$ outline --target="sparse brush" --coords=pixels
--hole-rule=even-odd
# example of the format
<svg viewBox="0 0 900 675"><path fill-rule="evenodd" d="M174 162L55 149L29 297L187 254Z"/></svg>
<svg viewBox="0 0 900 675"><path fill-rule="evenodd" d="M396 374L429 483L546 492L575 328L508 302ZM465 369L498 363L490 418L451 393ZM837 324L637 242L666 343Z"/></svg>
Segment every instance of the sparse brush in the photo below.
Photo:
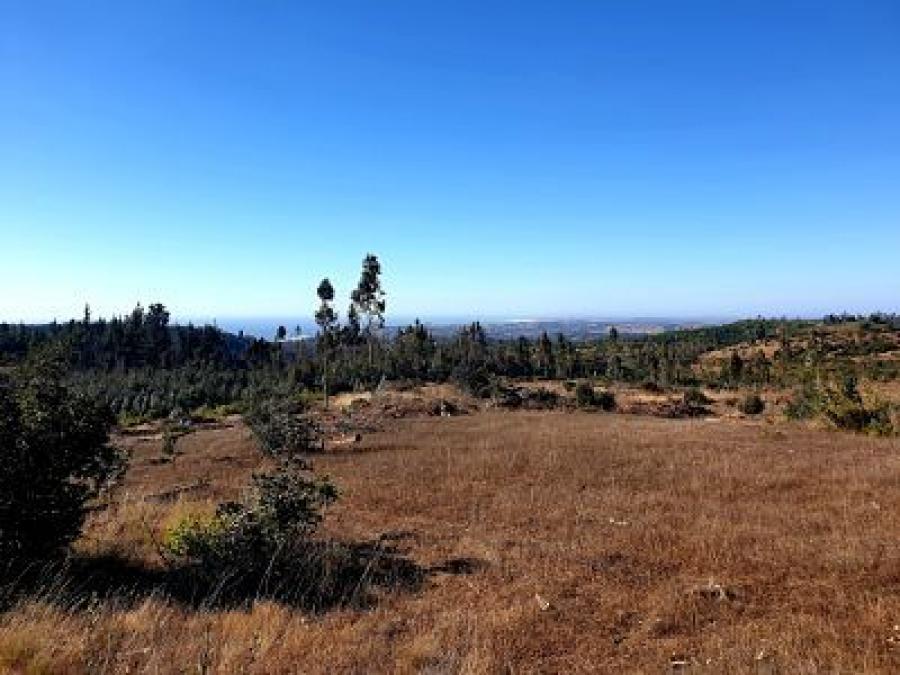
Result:
<svg viewBox="0 0 900 675"><path fill-rule="evenodd" d="M323 447L321 432L317 424L311 418L301 415L295 403L268 400L256 404L245 414L244 419L253 432L264 454L271 456L288 454L297 455L322 451Z"/></svg>
<svg viewBox="0 0 900 675"><path fill-rule="evenodd" d="M322 519L322 509L338 498L336 488L326 479L307 477L296 467L283 466L274 472L255 475L251 489L241 502L223 502L212 516L205 517L192 515L178 522L165 533L163 544L168 554L198 576L198 581L208 588L218 586L222 593L242 593L248 584L272 583L279 586L287 584L293 577L297 557L302 554L306 541Z"/></svg>
<svg viewBox="0 0 900 675"><path fill-rule="evenodd" d="M575 388L575 394L576 404L581 408L587 408L595 406L595 394L593 385L588 382L579 382Z"/></svg>
<svg viewBox="0 0 900 675"><path fill-rule="evenodd" d="M891 405L878 401L867 404L859 391L856 378L847 374L839 383L829 382L823 385L811 381L806 383L796 394L785 409L786 416L792 419L807 419L820 416L837 429L885 436L900 433L900 429L895 425Z"/></svg>
<svg viewBox="0 0 900 675"><path fill-rule="evenodd" d="M167 461L173 461L177 455L177 435L171 430L167 428L163 433L161 453L164 460Z"/></svg>
<svg viewBox="0 0 900 675"><path fill-rule="evenodd" d="M682 399L684 405L697 408L710 405L712 401L703 391L697 388L689 388L683 392Z"/></svg>
<svg viewBox="0 0 900 675"><path fill-rule="evenodd" d="M765 409L765 403L759 395L755 393L749 393L737 403L737 409L742 413L748 415L760 415Z"/></svg>

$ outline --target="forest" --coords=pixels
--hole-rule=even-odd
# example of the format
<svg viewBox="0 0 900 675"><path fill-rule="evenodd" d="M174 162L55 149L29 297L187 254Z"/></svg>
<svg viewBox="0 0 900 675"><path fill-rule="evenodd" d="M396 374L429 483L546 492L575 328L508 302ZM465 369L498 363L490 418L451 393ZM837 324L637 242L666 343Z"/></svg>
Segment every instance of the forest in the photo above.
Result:
<svg viewBox="0 0 900 675"><path fill-rule="evenodd" d="M241 409L251 401L273 395L311 399L337 393L372 389L383 381L455 382L477 397L490 398L509 379L577 380L587 378L599 385L622 383L652 387L787 387L806 384L813 378L891 380L900 376L900 360L878 358L896 348L900 322L898 314L829 315L820 320L754 318L727 324L647 335L620 336L614 326L604 339L579 341L543 333L538 339L493 340L478 321L460 327L454 338L437 338L418 320L409 326L386 327L380 261L370 253L364 260L358 285L352 292L344 323L334 308L334 289L326 278L316 291L320 305L314 317L320 329L314 340L289 340L282 326L272 340L228 333L215 326L172 325L168 308L157 302L144 307L139 303L128 315L93 320L88 306L80 320L42 325L0 324L0 363L10 367L48 348L64 354L72 386L109 406L120 420L138 421L219 408ZM742 344L744 348L722 352Z"/></svg>

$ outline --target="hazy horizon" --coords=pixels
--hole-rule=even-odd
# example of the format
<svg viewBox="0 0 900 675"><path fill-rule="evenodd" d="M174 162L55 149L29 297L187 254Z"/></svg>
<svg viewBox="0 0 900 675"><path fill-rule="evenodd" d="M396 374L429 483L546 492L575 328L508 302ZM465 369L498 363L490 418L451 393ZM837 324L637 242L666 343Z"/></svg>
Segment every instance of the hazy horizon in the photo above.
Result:
<svg viewBox="0 0 900 675"><path fill-rule="evenodd" d="M417 320L428 326L442 328L460 326L477 320L485 325L496 324L501 325L559 323L586 323L650 326L669 325L712 325L759 317L813 320L820 319L829 312L800 314L748 314L696 316L680 315L636 316L605 316L601 315L567 316L540 316L524 317L493 315L480 316L472 315L442 316L386 316L386 325L391 328L403 327ZM296 327L300 326L302 335L308 337L314 335L318 329L312 318L285 315L265 317L255 316L238 317L184 316L173 314L170 321L174 325L214 325L221 329L234 334L242 332L246 335L271 339L279 326L285 326L289 336L294 336ZM73 319L80 320L83 314L64 317L56 317L32 321L7 320L0 315L0 323L18 324L45 325L56 321L61 324ZM115 316L126 316L128 312L121 312L110 315L95 314L92 310L92 320L102 319L108 320ZM839 310L832 313L840 314L845 310ZM858 312L867 315L872 312Z"/></svg>

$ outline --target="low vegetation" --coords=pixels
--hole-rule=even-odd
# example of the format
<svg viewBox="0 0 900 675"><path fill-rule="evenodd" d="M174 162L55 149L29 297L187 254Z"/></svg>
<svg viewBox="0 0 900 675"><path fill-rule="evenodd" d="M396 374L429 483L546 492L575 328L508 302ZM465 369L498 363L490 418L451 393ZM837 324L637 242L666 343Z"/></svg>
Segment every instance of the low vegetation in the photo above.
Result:
<svg viewBox="0 0 900 675"><path fill-rule="evenodd" d="M764 412L765 408L765 403L758 393L748 393L738 402L737 407L740 412L747 415L758 415Z"/></svg>
<svg viewBox="0 0 900 675"><path fill-rule="evenodd" d="M63 383L63 366L53 353L37 355L11 376L0 375L0 554L5 564L13 568L36 561L46 561L64 552L69 543L79 535L89 500L94 499L116 474L121 465L119 453L107 442L113 419L108 409L95 401L73 392Z"/></svg>

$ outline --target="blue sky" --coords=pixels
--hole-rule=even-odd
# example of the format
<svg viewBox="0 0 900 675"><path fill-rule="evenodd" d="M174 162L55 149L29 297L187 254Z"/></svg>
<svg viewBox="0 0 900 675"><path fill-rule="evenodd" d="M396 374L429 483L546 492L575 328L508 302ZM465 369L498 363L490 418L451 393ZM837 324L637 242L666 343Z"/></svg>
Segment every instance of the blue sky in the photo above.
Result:
<svg viewBox="0 0 900 675"><path fill-rule="evenodd" d="M367 250L382 258L389 313L397 316L709 316L815 314L832 310L900 310L900 10L898 2L646 2L639 0L566 2L48 2L0 2L0 319L29 320L78 315L86 301L100 314L123 313L137 301L163 301L180 317L309 316L316 283L327 274L345 298Z"/></svg>

